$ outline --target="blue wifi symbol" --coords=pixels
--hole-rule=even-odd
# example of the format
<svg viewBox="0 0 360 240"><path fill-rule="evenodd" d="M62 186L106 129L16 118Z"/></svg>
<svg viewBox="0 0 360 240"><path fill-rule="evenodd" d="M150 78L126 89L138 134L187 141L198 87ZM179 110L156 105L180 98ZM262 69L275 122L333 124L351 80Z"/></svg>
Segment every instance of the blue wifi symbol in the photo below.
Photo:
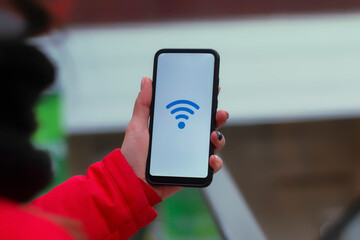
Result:
<svg viewBox="0 0 360 240"><path fill-rule="evenodd" d="M189 118L190 117L186 114L187 113L189 113L192 115L194 114L194 110L190 109L191 108L180 106L182 107L177 107L172 110L171 109L171 114L174 114L180 112L186 112L186 113L183 113L181 113L175 116L175 119L183 119L188 120ZM176 105L183 104L189 105L193 107L197 110L199 110L200 107L195 103L191 101L187 100L177 100L168 104L166 107L168 109ZM179 129L183 129L185 127L185 123L182 121L181 120L178 124Z"/></svg>

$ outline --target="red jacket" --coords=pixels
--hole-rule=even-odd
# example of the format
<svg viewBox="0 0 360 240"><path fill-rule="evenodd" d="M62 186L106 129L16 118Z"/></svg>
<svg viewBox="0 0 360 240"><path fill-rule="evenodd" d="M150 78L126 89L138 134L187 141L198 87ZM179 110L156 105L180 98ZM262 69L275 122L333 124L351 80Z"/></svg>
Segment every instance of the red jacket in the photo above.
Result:
<svg viewBox="0 0 360 240"><path fill-rule="evenodd" d="M62 225L60 219L69 219L66 223L73 222L70 219L78 220L83 226L84 231L89 239L127 239L154 219L157 215L153 207L162 200L151 187L137 177L121 153L120 149L112 152L101 161L96 163L89 167L86 176L75 176L34 201L25 207L5 200L0 200L0 239L50 239L54 240L61 239L76 239L76 236L70 234Z"/></svg>

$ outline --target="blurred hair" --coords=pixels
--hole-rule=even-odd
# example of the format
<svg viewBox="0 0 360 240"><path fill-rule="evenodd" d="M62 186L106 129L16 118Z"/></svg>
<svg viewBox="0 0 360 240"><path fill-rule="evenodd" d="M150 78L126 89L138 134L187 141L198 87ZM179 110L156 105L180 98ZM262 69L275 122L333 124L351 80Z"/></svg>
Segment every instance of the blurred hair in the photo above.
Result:
<svg viewBox="0 0 360 240"><path fill-rule="evenodd" d="M1 82L0 105L2 111L0 121L0 197L8 198L15 201L22 202L30 200L36 193L47 185L52 179L51 162L48 154L42 151L35 149L31 142L31 136L37 128L34 111L34 107L42 92L45 89L53 83L55 74L55 68L45 55L35 47L25 43L27 36L31 36L45 31L49 25L49 17L44 9L39 5L29 0L14 0L13 2L26 19L27 23L27 29L24 36L19 36L19 39L7 40L0 40L0 76Z"/></svg>
<svg viewBox="0 0 360 240"><path fill-rule="evenodd" d="M25 19L26 23L26 28L23 37L27 37L37 35L44 32L50 28L50 25L51 17L44 7L43 5L39 4L39 1L29 0L13 0L10 2L12 2L14 6L22 15Z"/></svg>

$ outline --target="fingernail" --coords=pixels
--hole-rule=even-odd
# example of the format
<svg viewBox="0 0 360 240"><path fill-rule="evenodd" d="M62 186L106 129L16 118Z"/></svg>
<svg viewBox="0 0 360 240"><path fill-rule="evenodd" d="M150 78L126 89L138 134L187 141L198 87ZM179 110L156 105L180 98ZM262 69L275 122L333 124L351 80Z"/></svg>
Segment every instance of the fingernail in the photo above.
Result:
<svg viewBox="0 0 360 240"><path fill-rule="evenodd" d="M145 81L145 77L143 77L141 83L141 91L143 88L144 83Z"/></svg>
<svg viewBox="0 0 360 240"><path fill-rule="evenodd" d="M218 131L216 131L217 137L218 140L221 141L223 137L223 135Z"/></svg>
<svg viewBox="0 0 360 240"><path fill-rule="evenodd" d="M226 110L227 115L227 119L229 119L229 114Z"/></svg>

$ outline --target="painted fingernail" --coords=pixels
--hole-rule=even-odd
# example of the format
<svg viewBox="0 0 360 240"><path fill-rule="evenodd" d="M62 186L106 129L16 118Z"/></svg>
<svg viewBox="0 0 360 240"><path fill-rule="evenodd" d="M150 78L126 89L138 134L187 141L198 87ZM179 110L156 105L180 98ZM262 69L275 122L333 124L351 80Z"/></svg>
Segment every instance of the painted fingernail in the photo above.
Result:
<svg viewBox="0 0 360 240"><path fill-rule="evenodd" d="M221 141L223 137L222 133L221 133L218 131L216 131L217 137L219 141Z"/></svg>

